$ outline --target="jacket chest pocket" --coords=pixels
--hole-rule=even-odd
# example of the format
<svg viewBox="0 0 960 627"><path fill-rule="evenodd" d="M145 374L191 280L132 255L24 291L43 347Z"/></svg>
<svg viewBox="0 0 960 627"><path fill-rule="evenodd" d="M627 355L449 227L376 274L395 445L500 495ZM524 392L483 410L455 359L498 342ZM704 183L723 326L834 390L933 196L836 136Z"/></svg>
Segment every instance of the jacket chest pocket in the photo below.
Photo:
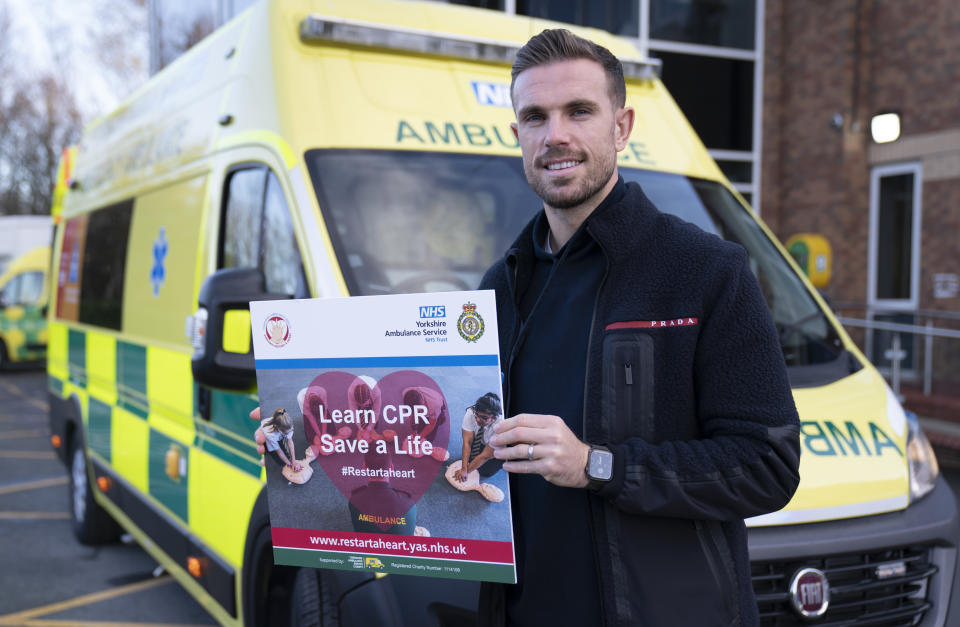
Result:
<svg viewBox="0 0 960 627"><path fill-rule="evenodd" d="M650 335L641 333L611 333L606 335L603 342L602 413L605 423L614 442L621 442L629 437L639 437L650 441L654 433L654 340Z"/></svg>

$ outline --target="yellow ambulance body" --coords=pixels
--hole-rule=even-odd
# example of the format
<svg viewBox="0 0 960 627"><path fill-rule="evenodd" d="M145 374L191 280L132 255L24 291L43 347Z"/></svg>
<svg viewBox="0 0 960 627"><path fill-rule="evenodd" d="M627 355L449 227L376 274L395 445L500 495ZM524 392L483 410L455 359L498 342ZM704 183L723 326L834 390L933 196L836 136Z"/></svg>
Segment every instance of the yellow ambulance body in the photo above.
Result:
<svg viewBox="0 0 960 627"><path fill-rule="evenodd" d="M165 69L110 115L90 125L81 141L55 241L48 358L52 432L62 437L61 455L70 470L75 534L85 542L105 542L125 528L223 625L316 622L309 600L338 598L341 623L425 625L430 600L472 608L475 589L464 582L416 587L397 577L374 578L374 567L360 572L371 584L359 587L342 572L272 567L262 471L247 413L256 406L247 301L270 297L317 297L472 288L540 205L523 178L518 144L510 129L509 66L516 48L551 23L439 3L289 0L257 3ZM841 620L901 614L943 625L955 593L957 510L924 437L776 240L733 191L658 78L658 64L640 58L631 42L597 30L573 28L624 59L628 103L637 110L637 125L618 162L625 179L638 181L658 206L746 247L779 329L803 425L802 487L786 510L748 521L756 591L764 621L790 621L821 609ZM821 586L833 585L832 606L804 607L795 582L805 567L825 574Z"/></svg>
<svg viewBox="0 0 960 627"><path fill-rule="evenodd" d="M0 369L9 362L37 361L45 358L47 341L46 312L51 247L44 246L26 253L15 259L0 277Z"/></svg>

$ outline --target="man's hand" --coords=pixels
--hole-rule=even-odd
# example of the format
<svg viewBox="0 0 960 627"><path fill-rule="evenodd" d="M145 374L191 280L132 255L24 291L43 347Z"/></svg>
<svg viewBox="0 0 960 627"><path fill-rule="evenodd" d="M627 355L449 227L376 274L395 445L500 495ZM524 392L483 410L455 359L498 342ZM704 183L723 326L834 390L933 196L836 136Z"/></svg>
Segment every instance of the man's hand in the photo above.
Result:
<svg viewBox="0 0 960 627"><path fill-rule="evenodd" d="M495 435L490 443L495 447L494 455L497 459L512 460L504 462L503 469L513 473L532 473L539 474L552 483L562 487L586 487L588 482L585 472L589 451L589 446L577 438L560 417L550 415L520 414L497 423L494 427ZM533 460L528 457L531 443L533 447Z"/></svg>
<svg viewBox="0 0 960 627"><path fill-rule="evenodd" d="M454 478L459 482L465 482L467 478L468 473L465 467L461 466L461 468L454 473Z"/></svg>
<svg viewBox="0 0 960 627"><path fill-rule="evenodd" d="M257 428L254 435L255 440L257 444L257 449L260 455L264 455L266 450L265 445L266 440L265 436L260 428ZM250 412L249 417L259 423L261 419L261 415L260 408L258 407Z"/></svg>

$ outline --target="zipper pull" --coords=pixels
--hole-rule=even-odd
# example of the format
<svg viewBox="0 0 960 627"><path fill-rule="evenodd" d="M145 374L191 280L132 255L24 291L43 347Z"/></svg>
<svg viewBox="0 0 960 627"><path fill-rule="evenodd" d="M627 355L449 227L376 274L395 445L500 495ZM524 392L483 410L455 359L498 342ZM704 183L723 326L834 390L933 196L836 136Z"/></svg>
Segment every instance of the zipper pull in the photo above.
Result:
<svg viewBox="0 0 960 627"><path fill-rule="evenodd" d="M628 363L625 366L625 377L626 385L633 385L632 369L632 365Z"/></svg>

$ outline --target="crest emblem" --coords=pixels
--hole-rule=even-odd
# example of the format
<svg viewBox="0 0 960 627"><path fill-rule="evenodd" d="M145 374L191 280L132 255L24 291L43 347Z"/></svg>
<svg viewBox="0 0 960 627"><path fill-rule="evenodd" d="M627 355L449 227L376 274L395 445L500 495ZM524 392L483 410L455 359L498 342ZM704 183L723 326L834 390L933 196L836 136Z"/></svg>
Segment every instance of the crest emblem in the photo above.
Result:
<svg viewBox="0 0 960 627"><path fill-rule="evenodd" d="M264 325L264 335L269 344L278 348L283 346L290 342L291 332L289 322L285 317L279 314L272 314L266 318Z"/></svg>
<svg viewBox="0 0 960 627"><path fill-rule="evenodd" d="M483 319L476 310L476 305L469 302L463 305L463 311L459 317L457 323L457 328L459 333L462 338L469 342L476 342L483 334L485 327Z"/></svg>
<svg viewBox="0 0 960 627"><path fill-rule="evenodd" d="M794 608L800 615L806 618L813 618L821 616L826 612L829 604L829 583L824 573L816 568L804 568L799 570L794 574L790 584L791 601Z"/></svg>

